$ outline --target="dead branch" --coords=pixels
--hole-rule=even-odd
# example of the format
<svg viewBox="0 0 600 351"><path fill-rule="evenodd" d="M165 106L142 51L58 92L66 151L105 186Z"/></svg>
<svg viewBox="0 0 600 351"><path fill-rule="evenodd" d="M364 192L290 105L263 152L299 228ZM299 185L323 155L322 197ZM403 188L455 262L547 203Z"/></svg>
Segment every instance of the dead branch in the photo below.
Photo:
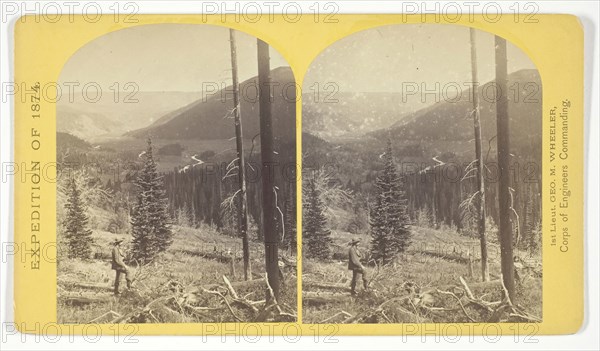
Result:
<svg viewBox="0 0 600 351"><path fill-rule="evenodd" d="M186 305L186 307L192 310L197 311L210 311L221 310L225 307L222 306L218 307L214 307L196 306Z"/></svg>
<svg viewBox="0 0 600 351"><path fill-rule="evenodd" d="M504 283L503 279L503 275L501 273L500 275L500 281L504 292L505 298L506 301L508 305L512 307L513 305L511 300L507 289Z"/></svg>
<svg viewBox="0 0 600 351"><path fill-rule="evenodd" d="M202 291L206 293L215 295L219 296L226 305L229 310L233 316L237 321L242 322L242 319L239 317L237 315L234 311L226 297L220 292L215 290L210 290L202 288Z"/></svg>
<svg viewBox="0 0 600 351"><path fill-rule="evenodd" d="M437 290L437 292L443 294L451 296L455 298L459 304L462 310L465 315L471 322L475 322L475 321L467 312L459 297L455 294L449 291ZM468 288L469 287L465 288L468 289ZM461 280L462 282L462 277ZM470 289L469 292L470 294Z"/></svg>
<svg viewBox="0 0 600 351"><path fill-rule="evenodd" d="M279 313L280 316L284 316L296 320L297 318L298 317L294 314L284 312L279 304L269 283L267 273L265 273L265 280L271 299L272 304L275 305L276 308Z"/></svg>
<svg viewBox="0 0 600 351"><path fill-rule="evenodd" d="M475 300L475 298L472 293L466 282L462 276L460 276L459 279L469 299L474 300Z"/></svg>
<svg viewBox="0 0 600 351"><path fill-rule="evenodd" d="M414 311L414 315L416 316L418 324L419 323L421 322L421 317L418 312L416 307L412 299L408 299L408 301L413 309Z"/></svg>
<svg viewBox="0 0 600 351"><path fill-rule="evenodd" d="M508 315L511 317L516 317L531 322L538 323L542 322L542 319L536 316L533 316L522 311L520 311L516 308L513 308L513 311Z"/></svg>
<svg viewBox="0 0 600 351"><path fill-rule="evenodd" d="M470 175L471 173L475 173L477 169L475 168L471 168L470 170L467 166L467 171L463 177L461 178L461 182L471 177Z"/></svg>
<svg viewBox="0 0 600 351"><path fill-rule="evenodd" d="M173 298L173 296L163 296L153 300L145 306L143 308L139 308L127 314L118 317L110 322L112 324L116 324L125 321L133 315L137 314L138 313L145 312L155 319L157 318L151 314L151 306L158 302L167 300ZM158 319L157 322L159 322Z"/></svg>
<svg viewBox="0 0 600 351"><path fill-rule="evenodd" d="M228 279L225 275L222 276L223 280L225 283L229 292L234 299L238 299L239 298L235 290Z"/></svg>
<svg viewBox="0 0 600 351"><path fill-rule="evenodd" d="M235 172L238 168L238 166L234 166L233 168L228 169L225 175L221 180L223 181L228 178L233 176L237 176L237 173Z"/></svg>
<svg viewBox="0 0 600 351"><path fill-rule="evenodd" d="M485 159L484 164L487 163L487 162L490 152L492 148L492 141L498 136L496 135L495 135L489 139L488 142L488 150Z"/></svg>
<svg viewBox="0 0 600 351"><path fill-rule="evenodd" d="M227 164L226 170L228 170L235 166L235 164L239 159L239 157L234 158L228 165Z"/></svg>
<svg viewBox="0 0 600 351"><path fill-rule="evenodd" d="M459 277L462 286L468 299L468 303L475 305L489 312L494 312L493 306L501 304L501 302L490 302L484 301L480 299L475 298L475 297L471 290L462 276ZM498 284L498 281L493 281L489 282L485 282L474 284L474 286L482 287L491 286Z"/></svg>
<svg viewBox="0 0 600 351"><path fill-rule="evenodd" d="M514 247L518 246L520 239L521 234L520 227L520 221L519 216L517 212L514 207L514 203L513 192L515 191L513 188L509 187L510 201L510 209L514 215L516 219L515 221L516 225L516 237L513 245Z"/></svg>
<svg viewBox="0 0 600 351"><path fill-rule="evenodd" d="M412 295L405 295L405 296L393 298L383 302L377 308L377 310L383 309L385 306L393 302L401 302L412 297Z"/></svg>
<svg viewBox="0 0 600 351"><path fill-rule="evenodd" d="M341 323L345 324L350 324L357 323L366 317L374 315L383 313L385 306L393 302L400 302L410 298L413 295L407 295L400 297L394 298L387 300L382 303L376 308L372 309L368 309L353 316L348 318ZM399 306L395 306L403 312L416 317L416 319L420 320L420 316L414 314L414 313L407 310Z"/></svg>
<svg viewBox="0 0 600 351"><path fill-rule="evenodd" d="M348 317L349 318L354 317L349 313L347 312L342 310L330 317L320 322L319 323L319 324L323 324L328 322L332 320L341 315L344 315Z"/></svg>
<svg viewBox="0 0 600 351"><path fill-rule="evenodd" d="M496 323L500 322L501 317L505 310L509 308L510 307L506 304L502 304L496 308L486 322L491 323Z"/></svg>
<svg viewBox="0 0 600 351"><path fill-rule="evenodd" d="M247 300L246 298L240 298L232 285L228 279L225 275L223 275L223 279L226 285L230 295L232 296L233 302L241 306L249 309L254 312L258 312L258 308L255 307L256 302Z"/></svg>
<svg viewBox="0 0 600 351"><path fill-rule="evenodd" d="M117 318L122 316L122 315L114 311L110 310L109 311L97 317L86 323L87 324L91 324L101 319L106 316L110 315L114 318L117 317Z"/></svg>
<svg viewBox="0 0 600 351"><path fill-rule="evenodd" d="M277 187L273 187L273 192L275 197L274 201L275 207L279 213L280 214L281 226L282 233L281 236L281 242L284 242L285 234L285 224L284 215L278 204L278 200Z"/></svg>
<svg viewBox="0 0 600 351"><path fill-rule="evenodd" d="M226 198L221 202L220 206L222 210L226 210L233 211L235 207L235 201L236 197L241 191L241 189L238 189L237 191L230 196Z"/></svg>
<svg viewBox="0 0 600 351"><path fill-rule="evenodd" d="M491 280L493 281L483 282L472 283L468 286L472 292L483 291L489 290L492 289L497 289L501 288L501 284L500 280ZM443 285L437 288L445 290L451 290L455 288L459 288L455 285ZM431 290L435 292L435 289Z"/></svg>

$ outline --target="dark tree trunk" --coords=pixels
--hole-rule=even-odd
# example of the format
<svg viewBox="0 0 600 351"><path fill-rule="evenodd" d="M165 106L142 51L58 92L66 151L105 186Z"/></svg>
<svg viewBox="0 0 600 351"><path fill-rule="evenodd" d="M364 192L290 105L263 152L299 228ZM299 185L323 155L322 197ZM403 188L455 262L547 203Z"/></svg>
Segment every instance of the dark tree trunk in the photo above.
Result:
<svg viewBox="0 0 600 351"><path fill-rule="evenodd" d="M268 44L257 38L258 56L258 74L260 118L261 162L262 195L263 213L263 233L265 248L265 264L269 284L273 291L275 298L279 298L279 278L278 255L278 236L276 230L274 192L274 157L271 108L272 100L270 82L270 65L269 48ZM266 300L270 299L269 295Z"/></svg>
<svg viewBox="0 0 600 351"><path fill-rule="evenodd" d="M479 100L478 91L476 84L478 83L477 57L476 48L476 36L475 29L470 28L471 56L471 66L473 86L472 90L473 108L473 114L475 141L475 150L477 162L477 189L478 193L476 205L477 211L477 216L478 232L480 240L481 254L481 264L482 280L485 282L489 281L488 251L487 248L486 227L485 196L484 173L484 162L482 154L482 143Z"/></svg>
<svg viewBox="0 0 600 351"><path fill-rule="evenodd" d="M496 79L498 93L496 105L497 117L497 154L499 170L499 186L498 190L499 208L499 231L501 246L501 265L503 278L509 297L514 305L515 302L515 291L513 257L513 241L512 224L510 218L511 209L510 180L509 168L510 158L509 125L508 107L507 68L506 40L496 35L495 43Z"/></svg>

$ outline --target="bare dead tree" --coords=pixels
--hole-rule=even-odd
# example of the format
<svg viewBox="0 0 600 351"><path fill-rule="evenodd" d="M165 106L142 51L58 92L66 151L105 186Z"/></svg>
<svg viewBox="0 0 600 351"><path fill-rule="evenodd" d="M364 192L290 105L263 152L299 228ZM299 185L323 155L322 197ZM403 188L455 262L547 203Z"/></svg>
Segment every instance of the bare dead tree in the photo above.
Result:
<svg viewBox="0 0 600 351"><path fill-rule="evenodd" d="M513 260L513 236L511 218L511 197L510 190L511 186L510 179L510 152L508 102L507 73L507 63L506 40L496 35L495 40L495 64L496 82L499 94L496 99L497 125L497 154L499 170L499 187L498 191L499 203L499 232L501 248L501 267L504 285L506 289L508 297L514 304L515 300L514 265Z"/></svg>
<svg viewBox="0 0 600 351"><path fill-rule="evenodd" d="M278 261L278 243L279 239L276 230L275 216L274 181L274 176L270 170L274 163L273 153L274 155L272 121L272 99L270 87L270 64L269 47L267 43L257 38L258 83L259 88L260 128L261 156L261 166L263 225L262 227L265 247L265 264L267 275L269 285L272 291L267 292L266 299L269 300L273 297L278 300L280 283Z"/></svg>
<svg viewBox="0 0 600 351"><path fill-rule="evenodd" d="M235 31L231 28L229 32L230 36L231 62L232 69L234 116L238 169L237 173L240 192L240 199L238 202L239 217L238 215L240 235L242 238L243 261L244 271L244 279L247 280L251 279L251 271L248 232L248 215L245 170L244 152L241 115L241 108L239 96L239 88L236 45L235 36Z"/></svg>
<svg viewBox="0 0 600 351"><path fill-rule="evenodd" d="M320 195L321 200L328 206L332 206L332 205L341 207L343 206L352 204L354 197L352 191L343 187L339 182L336 182L337 179L335 175L332 171L328 171L322 166L311 171L304 179L313 181Z"/></svg>
<svg viewBox="0 0 600 351"><path fill-rule="evenodd" d="M89 204L94 204L109 203L113 200L114 194L109 190L105 189L96 177L92 176L90 171L85 166L77 169L70 169L62 172L58 175L57 184L57 196L60 201L66 200L66 195L68 192L68 183L71 179L75 181L81 192L81 196L84 201Z"/></svg>
<svg viewBox="0 0 600 351"><path fill-rule="evenodd" d="M478 193L476 205L477 211L477 224L481 250L481 269L483 281L489 281L489 275L488 254L486 232L485 194L484 175L484 162L482 154L482 141L481 130L480 111L478 90L476 84L478 80L476 41L476 32L474 28L470 28L471 64L471 69L473 86L471 90L473 105L473 117L475 140L476 168L477 185Z"/></svg>

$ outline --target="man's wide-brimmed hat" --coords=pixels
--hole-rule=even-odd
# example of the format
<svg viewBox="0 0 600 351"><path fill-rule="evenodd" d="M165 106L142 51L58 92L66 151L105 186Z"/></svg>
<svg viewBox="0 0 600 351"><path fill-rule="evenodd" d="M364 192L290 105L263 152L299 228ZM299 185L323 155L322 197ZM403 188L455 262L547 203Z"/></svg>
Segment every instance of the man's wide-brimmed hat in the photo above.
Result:
<svg viewBox="0 0 600 351"><path fill-rule="evenodd" d="M359 239L352 239L349 245L355 245L361 242L361 240Z"/></svg>

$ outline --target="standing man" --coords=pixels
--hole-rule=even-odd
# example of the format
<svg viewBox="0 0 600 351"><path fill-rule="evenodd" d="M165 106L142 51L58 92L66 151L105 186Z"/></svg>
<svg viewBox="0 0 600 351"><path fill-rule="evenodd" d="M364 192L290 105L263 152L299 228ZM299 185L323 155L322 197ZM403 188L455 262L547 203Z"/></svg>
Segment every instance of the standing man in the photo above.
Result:
<svg viewBox="0 0 600 351"><path fill-rule="evenodd" d="M124 256L120 248L120 244L124 241L121 239L116 239L114 242L114 246L112 252L112 269L116 271L116 276L114 286L114 294L119 296L119 286L121 278L121 274L124 272L128 290L131 288L131 280L129 274L129 270L123 261Z"/></svg>
<svg viewBox="0 0 600 351"><path fill-rule="evenodd" d="M355 290L357 280L360 273L362 276L363 286L365 291L367 290L368 286L367 276L365 268L360 261L361 255L358 249L358 246L360 242L360 239L353 239L350 243L349 255L348 270L352 270L353 274L351 285L351 295L357 295Z"/></svg>

